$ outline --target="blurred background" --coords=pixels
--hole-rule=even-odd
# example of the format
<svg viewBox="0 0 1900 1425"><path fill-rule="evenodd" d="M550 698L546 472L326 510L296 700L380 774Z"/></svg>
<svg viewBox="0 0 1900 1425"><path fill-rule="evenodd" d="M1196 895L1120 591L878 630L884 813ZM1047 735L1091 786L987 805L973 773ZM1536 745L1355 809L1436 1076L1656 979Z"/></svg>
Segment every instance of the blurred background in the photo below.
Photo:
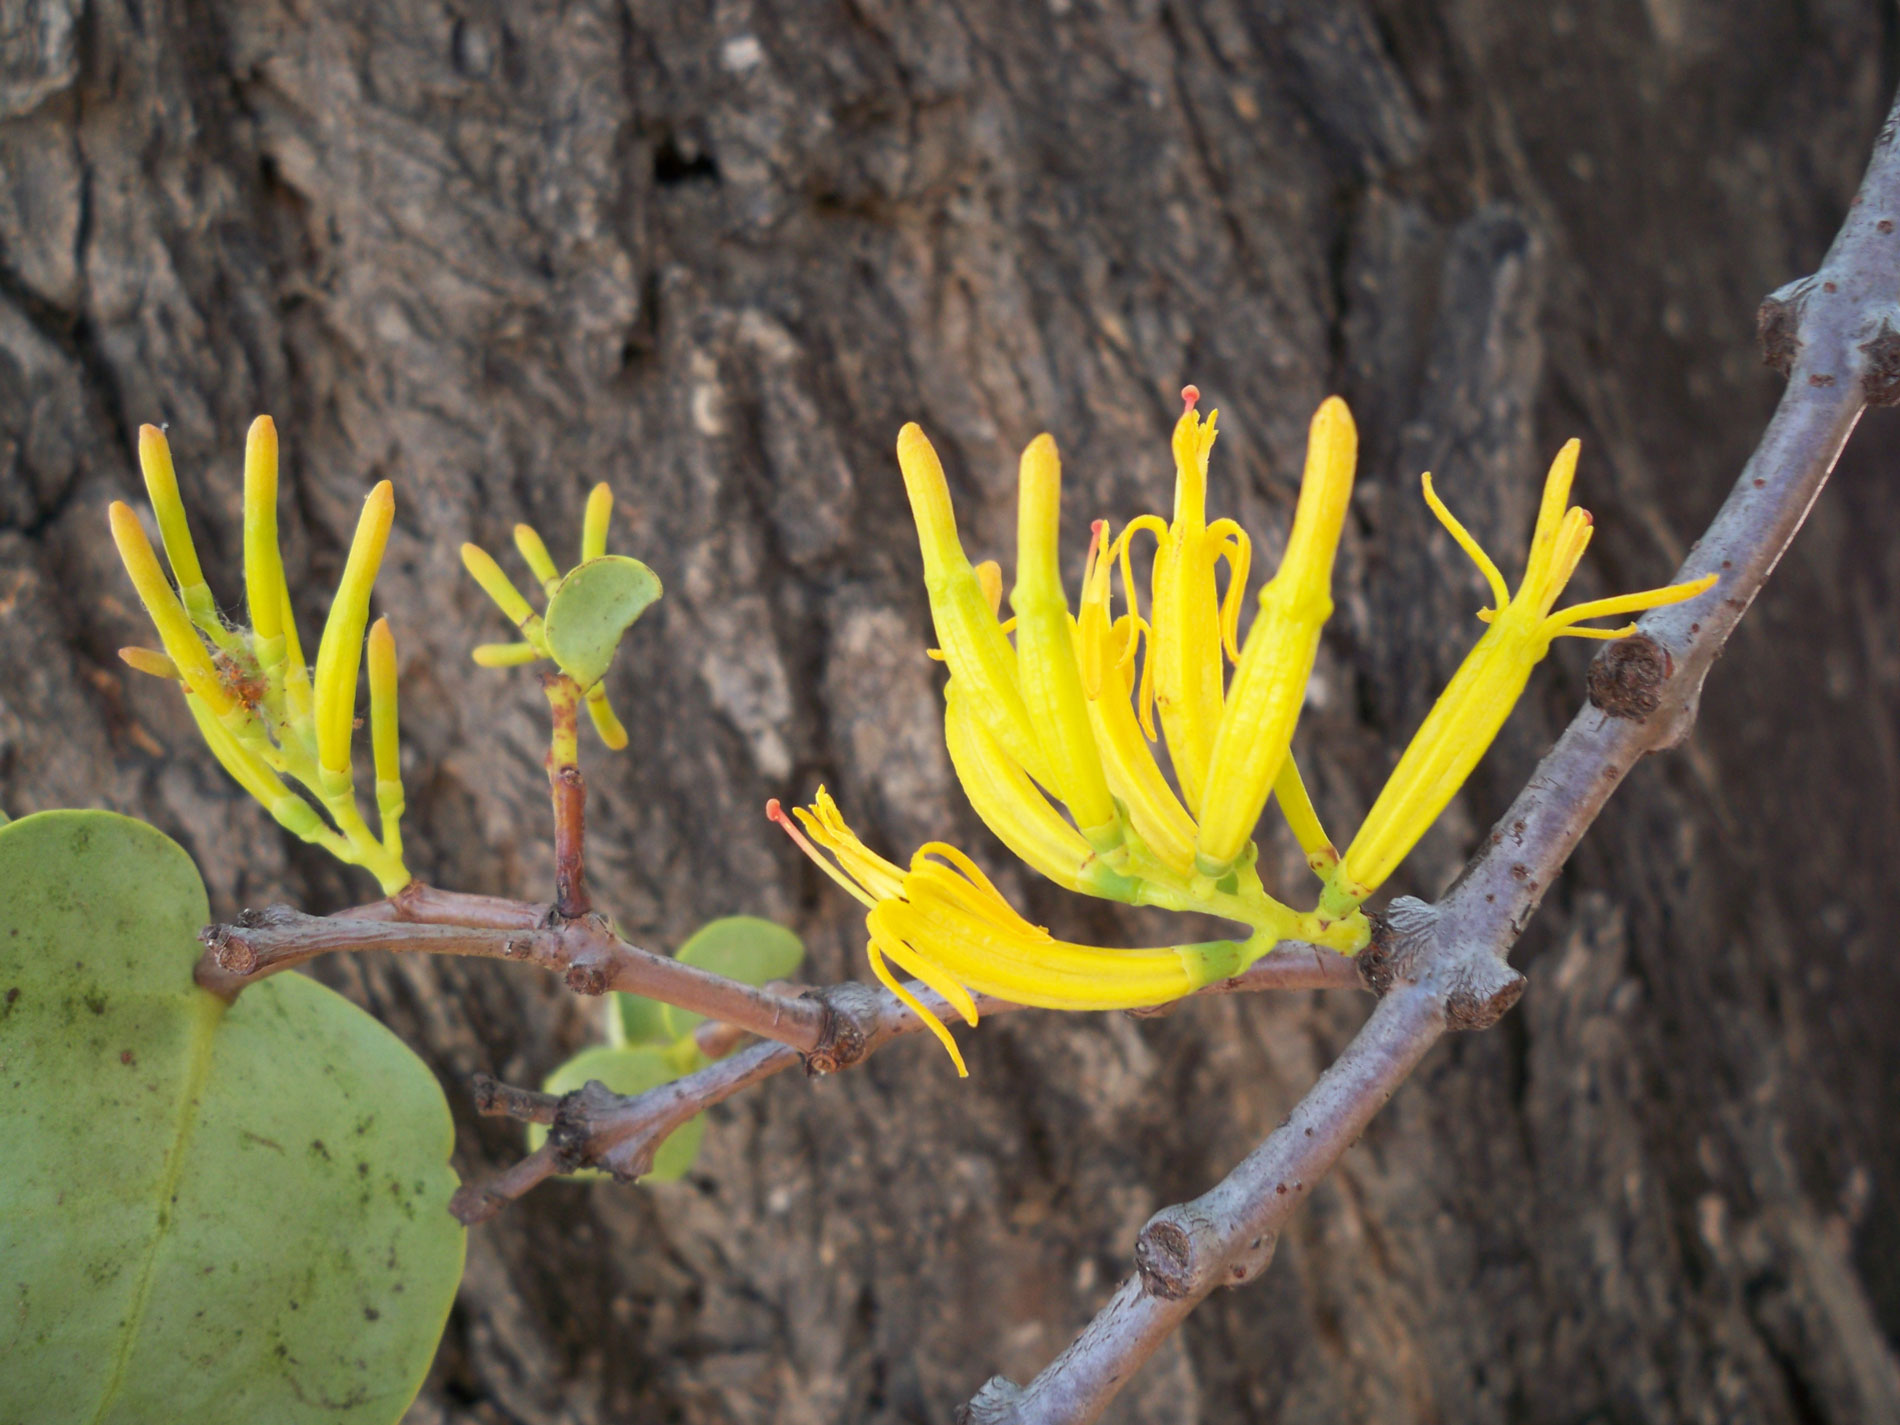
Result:
<svg viewBox="0 0 1900 1425"><path fill-rule="evenodd" d="M1567 436L1584 440L1578 495L1599 517L1580 597L1662 583L1735 477L1779 394L1752 336L1760 297L1820 262L1900 75L1895 8L1872 0L1437 0L485 3L476 0L6 0L0 7L0 800L9 812L102 805L151 819L193 851L220 915L277 900L334 910L375 890L284 835L216 771L173 692L120 666L113 650L149 638L104 530L107 500L138 497L136 425L166 421L213 588L238 603L240 455L249 418L269 411L283 436L286 552L311 641L367 486L392 478L399 510L378 597L401 643L410 866L439 885L539 899L550 894L544 704L530 674L476 670L467 649L505 630L456 563L464 538L501 551L519 518L570 547L591 482L614 483L616 549L648 560L668 590L622 651L613 691L635 735L625 755L588 751L591 884L636 940L665 949L714 914L768 914L808 936L814 980L863 976L860 915L766 825L761 804L829 784L863 834L893 854L940 835L972 847L1035 918L1075 937L1148 944L1167 922L1093 907L1010 872L949 776L917 554L891 449L900 423L920 419L946 456L974 558L1011 554L1015 455L1045 428L1065 451L1072 579L1090 518L1170 508L1167 434L1185 381L1222 412L1211 503L1256 533L1256 571L1278 557L1314 405L1339 391L1358 416L1363 452L1332 622L1297 746L1328 825L1346 836L1477 628L1483 587L1417 498L1421 469L1515 576L1545 464ZM1118 1422L1900 1420L1900 1129L1894 1126L1900 671L1891 477L1900 423L1871 418L1710 683L1694 742L1630 776L1518 947L1531 988L1498 1029L1441 1045L1289 1229L1263 1282L1210 1300L1116 1404ZM923 1038L826 1082L789 1075L717 1109L695 1173L659 1188L552 1185L474 1234L462 1296L412 1422L940 1422L990 1374L1033 1375L1107 1298L1150 1211L1208 1187L1278 1121L1367 1013L1363 995L1196 1002L1168 1020L1019 1014L965 1035L968 1082ZM314 971L385 1019L440 1072L458 1114L457 1169L482 1177L521 1152L519 1128L472 1117L463 1085L477 1069L530 1085L598 1032L597 1009L518 966L358 957ZM1391 889L1436 894L1577 706L1590 647L1557 648L1482 771ZM1268 839L1269 882L1302 883L1294 847Z"/></svg>

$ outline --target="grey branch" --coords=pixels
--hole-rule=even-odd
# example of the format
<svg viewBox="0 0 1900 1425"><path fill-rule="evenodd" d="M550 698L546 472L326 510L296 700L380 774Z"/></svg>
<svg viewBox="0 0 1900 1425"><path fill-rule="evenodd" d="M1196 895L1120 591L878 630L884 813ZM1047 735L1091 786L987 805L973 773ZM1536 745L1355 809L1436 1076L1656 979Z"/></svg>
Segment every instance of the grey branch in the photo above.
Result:
<svg viewBox="0 0 1900 1425"><path fill-rule="evenodd" d="M1486 1028L1516 1002L1524 983L1505 958L1574 848L1623 777L1643 755L1680 744L1693 726L1706 673L1811 509L1866 404L1900 403L1900 100L1881 129L1863 184L1818 273L1776 291L1761 307L1760 324L1766 360L1789 377L1789 388L1728 498L1675 577L1685 582L1715 571L1720 582L1700 598L1645 615L1636 636L1606 648L1591 669L1590 698L1451 889L1435 907L1404 898L1393 905L1384 937L1360 958L1384 999L1351 1043L1284 1124L1209 1193L1156 1214L1137 1238L1137 1268L1077 1339L1025 1388L995 1377L958 1414L968 1425L1083 1425L1096 1419L1132 1374L1213 1288L1251 1280L1263 1269L1284 1221L1446 1029Z"/></svg>
<svg viewBox="0 0 1900 1425"><path fill-rule="evenodd" d="M824 1009L826 1032L821 1050L803 1055L784 1043L755 1044L730 1058L638 1096L622 1097L593 1082L561 1099L555 1122L566 1124L560 1145L551 1142L487 1183L464 1187L450 1207L466 1224L483 1222L550 1176L585 1166L604 1168L625 1179L650 1171L652 1156L669 1133L704 1109L803 1060L808 1072L817 1076L853 1066L889 1042L921 1032L924 1022L886 990L848 981L809 994ZM1356 960L1317 947L1298 943L1283 945L1241 975L1202 988L1195 997L1274 989L1367 988ZM525 1095L535 1112L509 1114L542 1120L540 1098L480 1076L474 1087L482 1112L503 1093ZM912 980L906 988L941 1018L955 1013L936 990ZM986 995L975 1000L982 1018L1021 1008ZM701 1026L700 1044L710 1054L709 1037Z"/></svg>

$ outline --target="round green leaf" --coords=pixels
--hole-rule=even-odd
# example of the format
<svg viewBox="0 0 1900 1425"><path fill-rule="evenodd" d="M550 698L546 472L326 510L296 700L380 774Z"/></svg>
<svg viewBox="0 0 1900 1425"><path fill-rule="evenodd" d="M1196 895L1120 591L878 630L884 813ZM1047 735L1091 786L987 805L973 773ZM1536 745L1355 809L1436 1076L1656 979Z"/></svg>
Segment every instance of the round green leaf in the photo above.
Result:
<svg viewBox="0 0 1900 1425"><path fill-rule="evenodd" d="M644 563L628 557L608 555L585 562L569 572L551 595L545 618L545 636L556 665L587 689L606 673L622 635L662 593L660 581Z"/></svg>
<svg viewBox="0 0 1900 1425"><path fill-rule="evenodd" d="M401 1418L427 1371L461 1275L465 1232L449 1215L451 1123L439 1086L423 1064L374 1019L309 978L286 973L247 988L230 1007L191 982L208 903L189 856L158 830L106 811L60 811L31 815L0 828L0 1176L0 1420L13 1425L305 1422L387 1425Z"/></svg>
<svg viewBox="0 0 1900 1425"><path fill-rule="evenodd" d="M664 1004L644 996L616 991L614 995L626 1045L630 1047L668 1044L671 1040L664 1018Z"/></svg>
<svg viewBox="0 0 1900 1425"><path fill-rule="evenodd" d="M543 1084L545 1093L564 1094L578 1089L595 1079L617 1094L632 1096L669 1082L681 1075L662 1050L651 1048L622 1048L596 1047L585 1050L556 1069ZM705 1129L705 1118L700 1114L676 1129L656 1151L653 1171L642 1181L674 1181L685 1175L695 1161ZM529 1149L538 1149L546 1140L548 1129L539 1123L528 1125ZM592 1169L572 1176L605 1176Z"/></svg>
<svg viewBox="0 0 1900 1425"><path fill-rule="evenodd" d="M802 961L805 951L799 936L777 923L754 916L733 916L707 922L677 950L676 959L705 970L756 986L789 976ZM703 1016L668 1004L663 1011L670 1037L677 1038L691 1033L704 1020Z"/></svg>

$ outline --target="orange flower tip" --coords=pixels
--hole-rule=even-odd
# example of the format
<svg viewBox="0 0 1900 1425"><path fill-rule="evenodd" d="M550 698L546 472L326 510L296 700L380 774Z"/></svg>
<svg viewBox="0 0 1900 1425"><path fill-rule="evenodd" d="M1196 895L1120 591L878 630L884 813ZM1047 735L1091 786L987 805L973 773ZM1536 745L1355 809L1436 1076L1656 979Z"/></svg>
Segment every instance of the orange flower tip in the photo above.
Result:
<svg viewBox="0 0 1900 1425"><path fill-rule="evenodd" d="M769 820L780 826L804 854L828 874L835 875L824 858L791 817L787 815L778 799L772 798L766 803L766 814Z"/></svg>
<svg viewBox="0 0 1900 1425"><path fill-rule="evenodd" d="M142 448L156 445L162 448L166 443L166 437L163 428L147 423L141 425L139 429L140 444Z"/></svg>
<svg viewBox="0 0 1900 1425"><path fill-rule="evenodd" d="M1191 411L1195 408L1200 398L1200 393L1197 385L1189 384L1182 388L1180 395L1185 410Z"/></svg>

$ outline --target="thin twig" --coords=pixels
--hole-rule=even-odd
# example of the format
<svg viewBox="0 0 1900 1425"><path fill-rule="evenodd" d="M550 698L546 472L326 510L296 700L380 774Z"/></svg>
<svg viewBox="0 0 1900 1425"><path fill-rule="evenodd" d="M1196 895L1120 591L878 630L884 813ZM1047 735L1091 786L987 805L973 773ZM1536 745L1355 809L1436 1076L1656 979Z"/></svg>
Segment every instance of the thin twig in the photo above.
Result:
<svg viewBox="0 0 1900 1425"><path fill-rule="evenodd" d="M637 1138L643 1153L655 1152L669 1132L711 1104L800 1063L799 1053L781 1043L755 1045L723 1061L638 1096L624 1099L599 1088L570 1110L569 1167L551 1167L551 1159L527 1170L518 1162L497 1179L464 1188L455 1210L476 1213L464 1221L484 1221L548 1176L582 1166L606 1167L624 1177L646 1171L621 1144ZM887 991L853 981L810 992L826 1009L830 1033L822 1053L803 1056L808 1071L816 1076L860 1063L885 1044L921 1032L924 1022ZM1353 960L1301 942L1281 946L1243 975L1204 987L1191 998L1274 989L1368 988ZM939 993L916 980L905 986L924 1006L945 1019L955 1013ZM989 1018L1021 1007L982 995L975 1000L980 1017Z"/></svg>
<svg viewBox="0 0 1900 1425"><path fill-rule="evenodd" d="M634 946L612 933L602 918L593 914L568 922L555 915L539 926L513 929L310 916L283 905L245 914L235 924L207 926L200 937L217 969L238 987L321 955L342 951L386 950L413 953L477 956L519 961L560 973L570 989L593 996L616 989L650 996L811 1053L821 1050L828 1032L824 1005L808 996L772 993Z"/></svg>
<svg viewBox="0 0 1900 1425"><path fill-rule="evenodd" d="M1716 571L1718 586L1698 599L1647 614L1637 636L1608 648L1591 670L1591 704L1580 711L1454 886L1435 907L1407 898L1393 903L1385 935L1361 957L1385 1000L1284 1126L1203 1198L1155 1214L1137 1240L1137 1270L1072 1344L1025 1388L995 1377L958 1414L969 1425L1084 1425L1095 1420L1135 1370L1213 1287L1256 1277L1271 1249L1272 1233L1446 1029L1486 1028L1515 1003L1524 983L1504 958L1609 795L1641 756L1676 745L1690 733L1707 670L1802 524L1866 404L1894 404L1900 393L1900 112L1898 100L1880 134L1862 187L1818 274L1780 289L1762 305L1761 324L1767 359L1791 379L1773 419L1723 507L1675 577L1682 583Z"/></svg>
<svg viewBox="0 0 1900 1425"><path fill-rule="evenodd" d="M591 910L584 869L585 784L578 766L578 718L581 696L579 685L565 673L542 674L542 683L551 709L552 729L546 765L552 803L556 877L556 909L563 919L577 919Z"/></svg>
<svg viewBox="0 0 1900 1425"><path fill-rule="evenodd" d="M484 1073L475 1073L470 1080L471 1098L478 1113L484 1116L509 1118L525 1122L553 1124L561 1096L524 1089L503 1083Z"/></svg>

